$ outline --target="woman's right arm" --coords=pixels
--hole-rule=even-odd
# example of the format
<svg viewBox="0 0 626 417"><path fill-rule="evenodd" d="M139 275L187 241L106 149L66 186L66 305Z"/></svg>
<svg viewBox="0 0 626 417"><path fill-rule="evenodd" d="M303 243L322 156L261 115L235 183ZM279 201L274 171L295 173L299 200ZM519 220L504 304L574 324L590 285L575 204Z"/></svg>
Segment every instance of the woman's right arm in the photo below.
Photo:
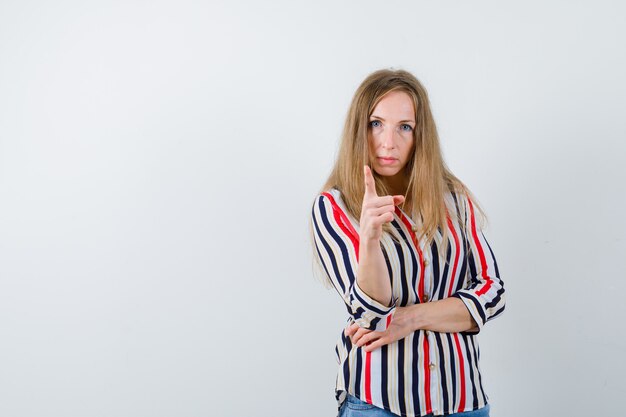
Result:
<svg viewBox="0 0 626 417"><path fill-rule="evenodd" d="M364 169L364 192L360 222L360 233L359 262L357 280L360 287L373 298L386 305L393 305L391 282L389 273L380 242L382 235L382 224L392 221L396 205L404 201L404 196L378 196L376 191L375 184L370 168L366 165Z"/></svg>
<svg viewBox="0 0 626 417"><path fill-rule="evenodd" d="M324 193L316 197L312 210L312 217L315 247L318 258L332 284L345 302L347 309L353 320L360 327L375 331L384 331L396 307L395 304L387 305L371 297L361 286L361 280L357 280L357 276L369 278L376 273L374 266L382 260L382 264L386 265L379 243L380 258L376 258L375 245L361 244L359 236L354 230L338 205L330 194ZM386 279L390 283L387 270L384 266Z"/></svg>
<svg viewBox="0 0 626 417"><path fill-rule="evenodd" d="M401 196L393 196L377 197L374 182L370 169L365 166L365 192L360 222L360 235L356 232L345 214L338 205L331 194L324 193L317 197L312 211L316 251L320 261L334 286L342 297L353 319L360 327L370 330L383 331L387 328L396 305L392 299L391 281L380 243L383 223L393 220L394 207L405 199Z"/></svg>

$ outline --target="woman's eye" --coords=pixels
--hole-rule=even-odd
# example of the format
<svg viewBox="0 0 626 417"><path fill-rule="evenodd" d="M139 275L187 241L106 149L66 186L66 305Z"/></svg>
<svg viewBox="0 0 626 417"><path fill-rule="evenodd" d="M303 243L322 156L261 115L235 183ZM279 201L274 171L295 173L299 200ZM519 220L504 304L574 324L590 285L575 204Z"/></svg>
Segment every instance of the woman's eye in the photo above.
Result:
<svg viewBox="0 0 626 417"><path fill-rule="evenodd" d="M404 123L401 127L402 130L407 131L411 131L414 129L410 126L412 125L405 124Z"/></svg>
<svg viewBox="0 0 626 417"><path fill-rule="evenodd" d="M370 123L369 123L371 127L377 127L381 126L381 122L377 120L372 120L374 121L370 121Z"/></svg>

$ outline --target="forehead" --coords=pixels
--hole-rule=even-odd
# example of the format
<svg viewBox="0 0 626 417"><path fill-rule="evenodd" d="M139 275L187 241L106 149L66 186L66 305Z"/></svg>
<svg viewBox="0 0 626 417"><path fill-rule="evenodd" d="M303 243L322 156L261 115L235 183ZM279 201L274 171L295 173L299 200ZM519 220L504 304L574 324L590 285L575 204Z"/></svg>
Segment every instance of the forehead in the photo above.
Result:
<svg viewBox="0 0 626 417"><path fill-rule="evenodd" d="M412 98L406 92L397 90L388 93L383 96L376 105L372 113L373 116L379 116L385 118L403 120L413 120L415 116L415 110Z"/></svg>

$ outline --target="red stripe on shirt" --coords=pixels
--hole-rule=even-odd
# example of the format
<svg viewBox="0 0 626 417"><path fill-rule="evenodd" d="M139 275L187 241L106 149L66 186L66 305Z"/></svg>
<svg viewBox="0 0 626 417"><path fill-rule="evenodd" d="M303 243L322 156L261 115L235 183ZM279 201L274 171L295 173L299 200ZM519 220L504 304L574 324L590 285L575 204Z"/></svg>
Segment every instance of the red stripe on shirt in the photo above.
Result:
<svg viewBox="0 0 626 417"><path fill-rule="evenodd" d="M478 237L477 233L473 206L471 201L468 197L471 219L471 229L472 235L478 251L481 267L481 272L482 276L485 281L485 285L479 290L475 293L478 297L486 293L490 288L492 283L492 279L488 276L487 269L487 265L485 256L484 251Z"/></svg>
<svg viewBox="0 0 626 417"><path fill-rule="evenodd" d="M336 202L334 198L330 193L325 192L321 194L325 196L330 200L333 211L333 215L337 223L342 230L350 239L354 247L357 261L359 256L359 235L355 230L347 217Z"/></svg>
<svg viewBox="0 0 626 417"><path fill-rule="evenodd" d="M371 352L366 352L365 363L365 385L364 389L365 393L365 402L372 404L371 393Z"/></svg>
<svg viewBox="0 0 626 417"><path fill-rule="evenodd" d="M454 287L454 280L456 273L460 251L459 248L459 240L453 225L449 216L448 215L447 220L449 228L454 239L456 251L455 252L455 257L449 286L448 297L452 296L452 291Z"/></svg>
<svg viewBox="0 0 626 417"><path fill-rule="evenodd" d="M432 408L430 394L430 370L429 345L426 333L424 333L424 342L423 346L424 352L424 367L427 374L425 378L424 391L425 402L426 408L426 413L428 414L432 413Z"/></svg>

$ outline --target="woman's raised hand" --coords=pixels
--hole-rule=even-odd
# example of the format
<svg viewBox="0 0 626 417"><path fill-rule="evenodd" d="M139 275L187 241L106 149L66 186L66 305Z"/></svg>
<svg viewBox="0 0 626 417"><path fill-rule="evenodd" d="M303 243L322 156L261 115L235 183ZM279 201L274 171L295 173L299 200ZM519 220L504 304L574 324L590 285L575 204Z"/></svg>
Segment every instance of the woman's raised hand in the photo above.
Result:
<svg viewBox="0 0 626 417"><path fill-rule="evenodd" d="M376 191L374 179L369 166L365 165L364 170L365 191L363 201L360 223L360 235L361 239L380 240L382 233L382 224L393 221L393 214L395 210L395 206L401 204L405 199L404 195L387 196L378 196Z"/></svg>

